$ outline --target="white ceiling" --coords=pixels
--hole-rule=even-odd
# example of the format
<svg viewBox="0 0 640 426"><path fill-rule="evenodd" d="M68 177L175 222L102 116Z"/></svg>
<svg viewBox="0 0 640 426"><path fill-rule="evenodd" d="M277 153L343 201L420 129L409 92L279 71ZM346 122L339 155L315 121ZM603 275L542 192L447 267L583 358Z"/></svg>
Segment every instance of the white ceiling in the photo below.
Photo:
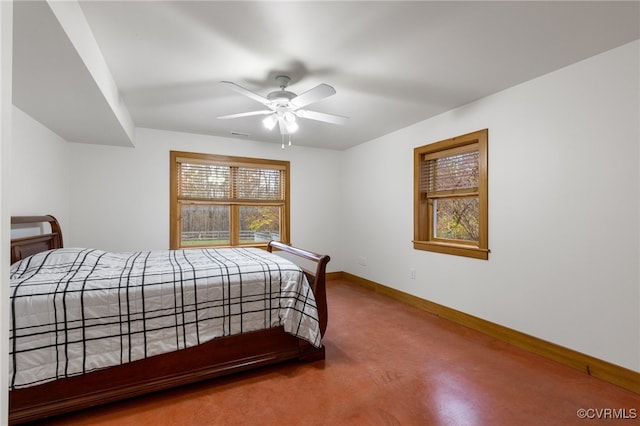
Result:
<svg viewBox="0 0 640 426"><path fill-rule="evenodd" d="M264 96L277 88L274 77L281 73L293 77L289 90L299 94L323 82L334 87L338 93L306 108L351 117L346 125L340 126L301 119L299 131L293 135L294 144L341 150L362 143L615 47L640 38L640 3L603 1L535 2L435 2L299 1L295 2L145 1L80 1L81 7L135 126L232 137L232 132L247 134L251 140L280 143L278 129L269 132L261 125L261 116L218 121L220 115L263 109L260 104L217 83L226 79ZM116 144L119 137L105 129L113 124L80 61L64 48L64 35L42 8L16 3L14 25L14 104L71 141Z"/></svg>

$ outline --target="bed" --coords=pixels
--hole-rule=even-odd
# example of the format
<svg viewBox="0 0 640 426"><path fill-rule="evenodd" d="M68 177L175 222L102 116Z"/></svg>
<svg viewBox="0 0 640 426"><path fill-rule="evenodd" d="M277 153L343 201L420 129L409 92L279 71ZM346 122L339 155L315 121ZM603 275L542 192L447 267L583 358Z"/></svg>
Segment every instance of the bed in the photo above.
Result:
<svg viewBox="0 0 640 426"><path fill-rule="evenodd" d="M94 249L64 248L60 225L53 216L12 216L12 226L22 227L40 223L50 224L44 234L11 238L11 294L9 424L18 424L232 373L290 360L315 361L325 359L325 350L321 342L327 326L327 310L325 290L327 255L320 255L273 241L264 250L255 248L199 249L126 253L109 253ZM53 289L42 299L45 288ZM95 341L103 345L96 350Z"/></svg>

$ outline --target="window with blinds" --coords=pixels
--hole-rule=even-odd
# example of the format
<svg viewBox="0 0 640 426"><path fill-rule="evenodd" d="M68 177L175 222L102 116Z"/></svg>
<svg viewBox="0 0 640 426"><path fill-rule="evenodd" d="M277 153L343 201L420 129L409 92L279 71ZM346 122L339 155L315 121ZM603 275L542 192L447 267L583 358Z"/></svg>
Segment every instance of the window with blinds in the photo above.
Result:
<svg viewBox="0 0 640 426"><path fill-rule="evenodd" d="M488 248L487 157L487 129L414 149L415 172L414 231L414 248L463 255L473 257L488 258Z"/></svg>
<svg viewBox="0 0 640 426"><path fill-rule="evenodd" d="M256 246L265 245L271 239L288 242L289 192L289 162L180 152L171 151L171 248L202 246L228 246L249 245Z"/></svg>

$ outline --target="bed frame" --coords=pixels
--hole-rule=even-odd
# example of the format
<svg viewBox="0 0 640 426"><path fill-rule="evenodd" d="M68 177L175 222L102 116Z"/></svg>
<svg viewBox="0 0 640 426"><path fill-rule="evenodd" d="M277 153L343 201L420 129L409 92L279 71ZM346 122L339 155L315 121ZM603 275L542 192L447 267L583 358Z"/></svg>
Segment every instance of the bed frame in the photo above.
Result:
<svg viewBox="0 0 640 426"><path fill-rule="evenodd" d="M122 365L108 368L35 386L9 391L9 424L17 424L90 407L233 373L290 360L315 361L325 359L325 347L317 348L285 332L281 326L259 331L219 338L197 346L132 362ZM312 262L315 266L315 272L302 268L312 287L317 302L321 333L324 335L327 326L326 277L326 265L331 258L326 255L320 255L273 241L268 244L267 251L280 250ZM30 237L11 239L11 262L41 251L62 247L62 236L58 222L53 216L12 216L12 224L23 224L48 222L51 226L51 233Z"/></svg>

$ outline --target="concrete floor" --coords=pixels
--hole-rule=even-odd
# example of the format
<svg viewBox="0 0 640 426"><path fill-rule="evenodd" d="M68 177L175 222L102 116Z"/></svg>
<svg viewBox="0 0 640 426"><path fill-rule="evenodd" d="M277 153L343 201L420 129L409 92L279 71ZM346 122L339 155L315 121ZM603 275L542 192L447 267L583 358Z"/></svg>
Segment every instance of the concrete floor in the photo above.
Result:
<svg viewBox="0 0 640 426"><path fill-rule="evenodd" d="M329 325L325 338L326 360L308 364L292 362L125 401L52 419L42 424L55 425L296 425L601 425L611 424L630 425L640 423L640 395L636 394L386 297L345 281L330 281L328 285Z"/></svg>

